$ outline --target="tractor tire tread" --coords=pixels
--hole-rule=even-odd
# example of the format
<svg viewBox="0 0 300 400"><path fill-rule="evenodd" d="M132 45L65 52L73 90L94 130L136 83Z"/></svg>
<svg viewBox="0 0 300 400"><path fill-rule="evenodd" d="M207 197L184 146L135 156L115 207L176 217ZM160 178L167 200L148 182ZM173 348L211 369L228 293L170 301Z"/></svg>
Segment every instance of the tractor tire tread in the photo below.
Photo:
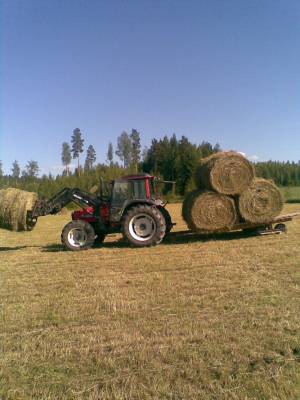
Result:
<svg viewBox="0 0 300 400"><path fill-rule="evenodd" d="M61 241L64 246L68 249L74 251L86 250L91 248L94 244L95 238L95 233L94 228L88 223L80 220L76 220L68 223L63 229L61 235ZM68 238L68 234L70 230L75 228L81 228L85 229L87 236L87 240L84 246L78 247L73 246L69 243Z"/></svg>
<svg viewBox="0 0 300 400"><path fill-rule="evenodd" d="M122 230L123 238L131 245L135 247L147 247L154 246L160 243L163 239L166 233L166 222L164 217L161 211L157 207L150 205L137 205L139 206L134 206L127 211L123 218L122 223ZM133 238L130 233L129 228L129 223L132 218L139 213L144 214L148 214L155 220L156 226L156 231L152 238L148 240L144 241L139 241Z"/></svg>
<svg viewBox="0 0 300 400"><path fill-rule="evenodd" d="M166 208L162 207L158 209L162 214L164 217L166 225L166 234L169 234L171 230L173 227L172 220L170 214Z"/></svg>

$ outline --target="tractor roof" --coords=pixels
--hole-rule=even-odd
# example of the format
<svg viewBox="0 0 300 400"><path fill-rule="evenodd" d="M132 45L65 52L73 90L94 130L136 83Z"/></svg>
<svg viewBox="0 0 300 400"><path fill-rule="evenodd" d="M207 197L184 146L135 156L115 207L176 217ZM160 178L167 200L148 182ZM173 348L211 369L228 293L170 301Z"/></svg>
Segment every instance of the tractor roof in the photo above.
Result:
<svg viewBox="0 0 300 400"><path fill-rule="evenodd" d="M146 179L144 178L154 179L154 176L151 175L147 173L143 173L143 174L130 175L124 176L117 180L141 180Z"/></svg>

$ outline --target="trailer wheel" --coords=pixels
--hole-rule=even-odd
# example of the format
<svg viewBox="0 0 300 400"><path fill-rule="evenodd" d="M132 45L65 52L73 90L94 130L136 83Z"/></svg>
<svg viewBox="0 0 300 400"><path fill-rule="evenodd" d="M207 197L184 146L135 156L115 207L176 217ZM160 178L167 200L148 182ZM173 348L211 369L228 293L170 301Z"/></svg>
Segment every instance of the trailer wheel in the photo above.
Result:
<svg viewBox="0 0 300 400"><path fill-rule="evenodd" d="M276 224L274 228L275 230L279 230L280 232L287 233L287 227L286 225L282 223L277 223L279 224Z"/></svg>
<svg viewBox="0 0 300 400"><path fill-rule="evenodd" d="M131 244L138 247L152 246L160 243L164 237L166 232L166 223L163 214L155 207L147 205L139 205L128 210L123 219L122 228L124 238Z"/></svg>
<svg viewBox="0 0 300 400"><path fill-rule="evenodd" d="M93 227L88 223L83 221L77 220L79 221L72 221L65 226L62 231L61 238L62 243L70 250L75 251L90 249L93 245L95 240L95 233Z"/></svg>

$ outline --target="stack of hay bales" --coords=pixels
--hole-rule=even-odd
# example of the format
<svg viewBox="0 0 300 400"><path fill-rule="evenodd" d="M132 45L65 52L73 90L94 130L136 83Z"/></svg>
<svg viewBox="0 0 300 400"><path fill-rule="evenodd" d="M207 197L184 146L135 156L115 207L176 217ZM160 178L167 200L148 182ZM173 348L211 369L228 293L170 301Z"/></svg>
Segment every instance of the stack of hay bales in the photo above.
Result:
<svg viewBox="0 0 300 400"><path fill-rule="evenodd" d="M183 217L190 229L194 231L207 232L222 232L232 230L239 222L245 222L257 224L267 224L276 216L280 213L283 205L283 200L277 187L272 182L262 179L255 178L255 171L253 166L244 156L239 153L233 152L220 152L201 160L195 171L195 182L197 189L186 196L183 203L182 212Z"/></svg>
<svg viewBox="0 0 300 400"><path fill-rule="evenodd" d="M38 197L36 193L28 192L21 190L13 188L9 188L0 190L0 228L4 229L8 229L14 231L23 231L30 230L30 228L27 224L27 211L32 209Z"/></svg>

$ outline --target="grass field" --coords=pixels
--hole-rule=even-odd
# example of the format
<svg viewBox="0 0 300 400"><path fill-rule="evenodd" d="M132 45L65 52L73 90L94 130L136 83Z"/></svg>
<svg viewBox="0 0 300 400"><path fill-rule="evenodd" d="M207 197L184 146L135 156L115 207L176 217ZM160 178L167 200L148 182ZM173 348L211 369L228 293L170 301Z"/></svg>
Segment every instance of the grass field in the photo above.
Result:
<svg viewBox="0 0 300 400"><path fill-rule="evenodd" d="M289 202L293 203L294 202L300 203L300 186L294 186L296 187L290 186L292 187L281 187L280 189L286 201Z"/></svg>
<svg viewBox="0 0 300 400"><path fill-rule="evenodd" d="M154 248L132 249L120 242L118 235L107 239L103 247L77 253L64 251L60 243L60 230L70 217L63 215L40 218L35 231L27 233L14 233L0 230L0 400L37 399L102 399L216 399L300 399L300 218L288 223L288 234L260 237L247 237L241 234L223 235L214 240L197 237L170 237L166 242ZM180 217L180 204L169 206L179 231L185 227ZM285 212L300 211L300 204L285 205Z"/></svg>

